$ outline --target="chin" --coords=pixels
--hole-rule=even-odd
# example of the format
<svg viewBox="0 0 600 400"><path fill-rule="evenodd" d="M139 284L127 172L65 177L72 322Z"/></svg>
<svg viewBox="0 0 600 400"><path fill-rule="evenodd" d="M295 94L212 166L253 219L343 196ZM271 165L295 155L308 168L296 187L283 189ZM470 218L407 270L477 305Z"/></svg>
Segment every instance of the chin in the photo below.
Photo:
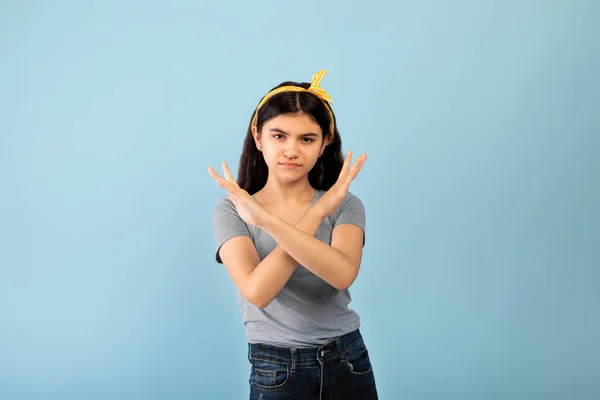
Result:
<svg viewBox="0 0 600 400"><path fill-rule="evenodd" d="M290 171L284 171L282 172L278 171L278 173L274 174L277 176L277 180L283 183L293 183L303 179L308 175L300 171L296 171L292 170Z"/></svg>

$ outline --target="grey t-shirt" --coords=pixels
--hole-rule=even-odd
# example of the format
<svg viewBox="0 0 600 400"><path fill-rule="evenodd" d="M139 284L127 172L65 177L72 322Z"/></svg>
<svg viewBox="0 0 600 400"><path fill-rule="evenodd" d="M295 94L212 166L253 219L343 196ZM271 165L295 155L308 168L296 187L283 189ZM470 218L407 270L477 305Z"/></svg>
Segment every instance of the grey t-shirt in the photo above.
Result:
<svg viewBox="0 0 600 400"><path fill-rule="evenodd" d="M262 343L277 346L302 348L321 346L335 337L354 331L360 327L360 320L358 314L347 306L351 301L349 290L340 290L336 289L299 264L290 279L268 306L262 309L249 302L238 292L241 314L249 343ZM261 261L279 245L272 237L259 228L245 223L238 214L235 207L227 195L220 198L212 214L213 233L216 243L216 262L222 263L219 254L220 247L228 240L237 236L249 236L253 242ZM322 221L314 237L330 245L333 227L343 224L354 224L365 230L366 218L364 207L359 198L348 192L337 210ZM313 199L313 203L326 192L317 190Z"/></svg>

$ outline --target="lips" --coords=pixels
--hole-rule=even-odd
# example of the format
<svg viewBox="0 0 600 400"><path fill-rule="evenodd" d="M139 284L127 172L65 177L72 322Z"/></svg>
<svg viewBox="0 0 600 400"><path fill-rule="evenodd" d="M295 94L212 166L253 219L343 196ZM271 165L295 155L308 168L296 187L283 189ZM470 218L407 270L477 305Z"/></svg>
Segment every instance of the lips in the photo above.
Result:
<svg viewBox="0 0 600 400"><path fill-rule="evenodd" d="M281 166L288 168L295 168L300 166L300 164L294 163L280 163Z"/></svg>

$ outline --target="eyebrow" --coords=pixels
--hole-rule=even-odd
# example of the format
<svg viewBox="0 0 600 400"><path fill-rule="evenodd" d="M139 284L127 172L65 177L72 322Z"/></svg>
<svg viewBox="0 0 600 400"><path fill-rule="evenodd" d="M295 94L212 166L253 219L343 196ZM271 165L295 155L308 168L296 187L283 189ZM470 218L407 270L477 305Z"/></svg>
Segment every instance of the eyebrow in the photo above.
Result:
<svg viewBox="0 0 600 400"><path fill-rule="evenodd" d="M298 136L311 137L318 137L321 136L316 133L310 132L306 132L308 133L301 134ZM285 134L287 135L288 133L278 128L270 128L269 131L274 132Z"/></svg>

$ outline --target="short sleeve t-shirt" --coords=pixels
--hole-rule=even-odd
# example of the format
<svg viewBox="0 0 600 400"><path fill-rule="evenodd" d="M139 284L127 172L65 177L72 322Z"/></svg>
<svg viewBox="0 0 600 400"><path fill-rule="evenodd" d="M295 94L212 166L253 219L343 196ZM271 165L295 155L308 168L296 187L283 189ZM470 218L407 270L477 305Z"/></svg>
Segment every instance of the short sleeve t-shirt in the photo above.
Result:
<svg viewBox="0 0 600 400"><path fill-rule="evenodd" d="M353 331L360 327L360 319L357 313L348 307L351 297L349 290L338 290L299 264L287 283L266 308L257 307L244 298L238 290L240 310L249 343L262 343L277 346L302 348L320 346L334 338ZM236 208L228 197L221 197L212 213L212 224L216 247L216 262L222 263L219 254L220 247L228 240L237 236L248 236L254 244L261 261L277 247L277 243L270 235L255 226L246 224L238 214ZM366 219L364 206L358 197L348 192L337 210L322 221L314 236L330 246L333 229L340 224L353 224L360 227L365 233ZM313 201L313 205L325 192L317 189Z"/></svg>

